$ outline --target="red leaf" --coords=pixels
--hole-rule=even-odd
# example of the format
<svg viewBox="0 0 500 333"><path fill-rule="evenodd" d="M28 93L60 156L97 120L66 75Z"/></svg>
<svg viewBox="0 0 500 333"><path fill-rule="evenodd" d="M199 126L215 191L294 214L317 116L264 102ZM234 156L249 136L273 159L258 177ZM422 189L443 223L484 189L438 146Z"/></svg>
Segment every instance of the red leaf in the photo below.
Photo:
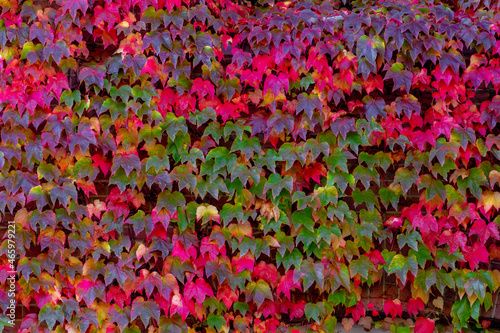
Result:
<svg viewBox="0 0 500 333"><path fill-rule="evenodd" d="M435 322L432 320L422 317L419 317L416 321L414 331L414 333L433 333L434 331L435 326Z"/></svg>
<svg viewBox="0 0 500 333"><path fill-rule="evenodd" d="M425 305L421 298L417 297L419 298L411 298L408 302L408 313L411 315L418 315L418 312L425 309Z"/></svg>
<svg viewBox="0 0 500 333"><path fill-rule="evenodd" d="M263 261L262 261L257 265L256 265L253 271L253 277L257 279L262 279L274 286L278 278L278 272L276 267L272 263L268 264Z"/></svg>
<svg viewBox="0 0 500 333"><path fill-rule="evenodd" d="M73 19L75 19L77 11L77 10L81 10L83 14L85 14L88 8L88 0L62 0L61 3L63 13L69 11L70 14Z"/></svg>
<svg viewBox="0 0 500 333"><path fill-rule="evenodd" d="M203 255L208 252L208 256L204 257L212 261L216 260L218 255L223 255L221 256L226 257L226 248L225 246L219 247L219 246L215 240L210 241L208 236L204 238L203 238L200 245L200 254Z"/></svg>
<svg viewBox="0 0 500 333"><path fill-rule="evenodd" d="M290 301L291 297L290 291L292 288L296 288L300 290L301 290L301 286L298 280L294 284L293 277L294 274L292 270L288 270L285 275L283 275L280 277L276 292L278 296L279 296L282 291Z"/></svg>
<svg viewBox="0 0 500 333"><path fill-rule="evenodd" d="M241 257L233 257L232 260L232 264L234 268L234 273L237 274L246 269L253 271L253 269L255 261L254 256L250 253L248 253Z"/></svg>
<svg viewBox="0 0 500 333"><path fill-rule="evenodd" d="M290 320L292 320L295 318L301 318L304 314L304 310L306 303L304 300L300 300L296 302L286 302L286 306L289 308Z"/></svg>
<svg viewBox="0 0 500 333"><path fill-rule="evenodd" d="M317 162L305 168L304 169L302 173L305 180L308 181L312 179L318 183L319 184L321 184L320 177L321 176L326 177L327 175L327 171L323 163Z"/></svg>
<svg viewBox="0 0 500 333"><path fill-rule="evenodd" d="M416 131L413 133L412 140L414 146L418 147L419 150L424 151L425 147L425 144L428 143L432 146L435 147L436 143L435 137L433 131L429 129L425 132L421 131Z"/></svg>
<svg viewBox="0 0 500 333"><path fill-rule="evenodd" d="M193 85L191 89L191 94L198 93L198 98L202 98L208 94L211 98L214 98L215 94L215 89L213 85L210 81L206 80L206 81L200 78L196 78L193 82Z"/></svg>
<svg viewBox="0 0 500 333"><path fill-rule="evenodd" d="M260 312L262 313L264 317L274 317L277 311L276 310L276 303L272 301L268 300L265 300L262 305L258 308L258 312Z"/></svg>
<svg viewBox="0 0 500 333"><path fill-rule="evenodd" d="M202 304L206 296L214 297L213 291L210 285L202 279L198 278L195 282L190 281L186 283L184 291L184 296L189 299L194 298L198 304Z"/></svg>
<svg viewBox="0 0 500 333"><path fill-rule="evenodd" d="M366 252L366 256L372 261L376 268L378 264L386 264L386 262L379 250L373 250L367 253Z"/></svg>
<svg viewBox="0 0 500 333"><path fill-rule="evenodd" d="M120 287L116 286L111 286L106 295L106 302L109 303L113 300L119 307L123 309L124 304L128 306L129 305L131 300L127 295Z"/></svg>
<svg viewBox="0 0 500 333"><path fill-rule="evenodd" d="M110 31L115 25L115 24L121 20L121 17L119 13L119 8L117 4L111 3L106 3L104 9L101 5L96 6L93 10L93 18L95 26L104 27L103 23L107 23L107 27L106 31Z"/></svg>
<svg viewBox="0 0 500 333"><path fill-rule="evenodd" d="M403 308L401 303L399 299L391 300L390 299L385 301L384 306L384 311L388 317L389 314L393 319L397 316L401 317L402 316Z"/></svg>
<svg viewBox="0 0 500 333"><path fill-rule="evenodd" d="M197 251L195 247L191 246L186 250L184 245L181 241L177 241L172 251L172 256L176 256L180 258L182 263L191 257L196 259L197 255Z"/></svg>
<svg viewBox="0 0 500 333"><path fill-rule="evenodd" d="M381 76L377 74L376 76L371 75L366 79L364 83L364 87L367 93L368 94L369 94L376 89L379 89L382 93L384 87L383 80Z"/></svg>
<svg viewBox="0 0 500 333"><path fill-rule="evenodd" d="M437 232L438 230L438 225L437 221L435 217L429 214L430 215L423 216L419 211L416 215L410 216L410 221L415 228L418 227L424 233L428 233L431 231Z"/></svg>
<svg viewBox="0 0 500 333"><path fill-rule="evenodd" d="M217 291L217 299L223 301L227 308L228 309L230 309L233 303L237 301L238 301L238 294L233 290L231 288L227 283L225 283L220 286L219 287Z"/></svg>
<svg viewBox="0 0 500 333"><path fill-rule="evenodd" d="M358 322L359 318L361 317L365 317L366 310L363 302L359 301L356 305L355 307L351 307L346 309L346 314L352 314L353 319L355 323Z"/></svg>
<svg viewBox="0 0 500 333"><path fill-rule="evenodd" d="M170 314L171 316L175 314L175 313L179 314L184 322L187 316L188 316L190 312L188 307L187 302L181 295L174 295L172 298L172 303L170 309Z"/></svg>
<svg viewBox="0 0 500 333"><path fill-rule="evenodd" d="M489 255L487 250L484 244L476 241L472 247L465 246L463 250L464 258L469 264L471 270L474 270L477 265L481 262L485 263L489 263Z"/></svg>
<svg viewBox="0 0 500 333"><path fill-rule="evenodd" d="M491 237L492 237L498 240L500 238L497 224L492 222L493 223L486 224L485 220L480 219L476 219L474 223L470 230L469 235L473 235L475 234L479 236L480 242L484 244Z"/></svg>
<svg viewBox="0 0 500 333"><path fill-rule="evenodd" d="M390 217L385 223L385 225L396 229L402 226L403 222L403 221L401 218L392 216L394 217Z"/></svg>
<svg viewBox="0 0 500 333"><path fill-rule="evenodd" d="M454 233L450 230L445 230L441 235L439 241L439 245L446 244L450 246L449 254L455 252L457 248L462 248L466 245L467 239L467 238L463 232L459 231L458 231Z"/></svg>
<svg viewBox="0 0 500 333"><path fill-rule="evenodd" d="M285 89L285 93L287 93L289 89L289 80L287 75L282 72L277 76L272 74L267 76L266 81L265 79L263 93L265 96L270 89L274 95L276 97L283 88Z"/></svg>

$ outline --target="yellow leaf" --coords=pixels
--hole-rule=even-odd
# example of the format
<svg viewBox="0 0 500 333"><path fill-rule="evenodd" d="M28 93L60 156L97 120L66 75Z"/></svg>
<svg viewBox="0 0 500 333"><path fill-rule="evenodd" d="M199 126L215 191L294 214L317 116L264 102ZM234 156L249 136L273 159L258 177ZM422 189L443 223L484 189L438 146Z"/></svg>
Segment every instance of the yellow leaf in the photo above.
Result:
<svg viewBox="0 0 500 333"><path fill-rule="evenodd" d="M219 215L216 207L212 205L208 205L210 206L200 206L197 208L196 215L197 220L199 220L203 218L204 217L215 217Z"/></svg>
<svg viewBox="0 0 500 333"><path fill-rule="evenodd" d="M439 298L434 299L432 303L436 308L443 309L444 307L444 301L442 297L437 297Z"/></svg>
<svg viewBox="0 0 500 333"><path fill-rule="evenodd" d="M493 192L488 190L483 192L482 191L481 197L478 204L479 207L484 207L484 209L486 213L493 207L498 210L500 209L500 192Z"/></svg>
<svg viewBox="0 0 500 333"><path fill-rule="evenodd" d="M138 260L140 260L143 256L149 252L149 248L148 248L143 244L141 243L137 249L136 254Z"/></svg>
<svg viewBox="0 0 500 333"><path fill-rule="evenodd" d="M429 296L428 293L419 286L415 287L416 286L411 285L412 295L412 297L416 299L416 298L420 297L424 303L425 304L427 304L429 300Z"/></svg>
<svg viewBox="0 0 500 333"><path fill-rule="evenodd" d="M490 183L492 189L496 183L500 183L500 172L496 170L492 170L489 175Z"/></svg>
<svg viewBox="0 0 500 333"><path fill-rule="evenodd" d="M500 286L500 271L498 270L492 270L494 271L490 271L491 275L492 275L494 284L494 288L493 292L497 290Z"/></svg>
<svg viewBox="0 0 500 333"><path fill-rule="evenodd" d="M242 224L236 223L235 223L228 225L228 229L232 236L235 237L241 242L245 236L252 238L252 228L249 222L248 221Z"/></svg>
<svg viewBox="0 0 500 333"><path fill-rule="evenodd" d="M478 298L476 294L475 293L471 293L473 294L469 297L469 300L470 304L474 304L474 303Z"/></svg>

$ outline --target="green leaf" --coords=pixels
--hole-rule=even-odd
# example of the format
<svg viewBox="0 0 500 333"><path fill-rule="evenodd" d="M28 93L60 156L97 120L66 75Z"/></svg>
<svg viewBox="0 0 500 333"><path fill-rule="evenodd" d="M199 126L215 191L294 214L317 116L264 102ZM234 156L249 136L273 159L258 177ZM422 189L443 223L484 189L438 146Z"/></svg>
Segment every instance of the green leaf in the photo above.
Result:
<svg viewBox="0 0 500 333"><path fill-rule="evenodd" d="M406 168L399 168L396 172L394 178L394 185L401 184L401 187L405 196L408 191L412 185L416 183L418 179L418 175L416 170L409 170Z"/></svg>
<svg viewBox="0 0 500 333"><path fill-rule="evenodd" d="M389 208L389 204L391 204L393 208L397 210L398 209L398 205L399 199L402 194L402 192L401 187L398 185L393 187L391 186L387 187L383 187L379 189L380 200L383 204L386 209Z"/></svg>
<svg viewBox="0 0 500 333"><path fill-rule="evenodd" d="M220 217L222 221L224 226L226 226L234 219L236 219L238 223L239 222L245 222L244 217L244 215L241 203L237 203L233 205L229 203L225 203L223 207L220 212Z"/></svg>
<svg viewBox="0 0 500 333"><path fill-rule="evenodd" d="M457 184L460 191L465 194L467 187L471 194L475 196L478 200L481 199L482 190L480 186L488 186L486 177L483 172L480 168L472 168L468 170L468 176L464 179L461 178L457 180Z"/></svg>
<svg viewBox="0 0 500 333"><path fill-rule="evenodd" d="M227 324L225 319L224 319L223 315L219 314L216 314L210 313L207 318L207 322L209 326L215 329L219 332L221 331L222 327L223 326Z"/></svg>
<svg viewBox="0 0 500 333"><path fill-rule="evenodd" d="M320 310L319 309L316 303L308 303L305 305L304 312L307 319L307 320L311 320L312 318L315 322L319 323Z"/></svg>
<svg viewBox="0 0 500 333"><path fill-rule="evenodd" d="M457 300L452 306L451 311L451 315L453 319L453 323L457 329L467 328L467 322L472 314L471 306L467 297L463 297L461 300Z"/></svg>
<svg viewBox="0 0 500 333"><path fill-rule="evenodd" d="M401 254L396 254L390 262L387 270L388 274L396 273L396 274L403 284L405 284L407 279L407 273L410 271L416 277L418 270L418 264L415 257L413 256L406 257Z"/></svg>
<svg viewBox="0 0 500 333"><path fill-rule="evenodd" d="M263 189L263 193L266 194L270 190L271 190L273 198L277 198L283 189L287 189L291 194L293 190L293 180L291 176L287 175L282 178L279 174L271 174L269 178L265 184Z"/></svg>
<svg viewBox="0 0 500 333"><path fill-rule="evenodd" d="M349 266L350 274L352 276L356 276L354 275L358 274L365 279L368 279L369 273L370 271L374 271L375 267L372 261L366 256L362 256L358 259L354 260L352 260Z"/></svg>
<svg viewBox="0 0 500 333"><path fill-rule="evenodd" d="M273 296L270 288L267 282L261 279L256 282L249 282L245 288L246 303L253 300L256 304L258 308L264 301L266 299L273 301Z"/></svg>
<svg viewBox="0 0 500 333"><path fill-rule="evenodd" d="M363 191L362 191L358 188L357 188L353 191L352 196L354 200L354 204L357 206L362 205L360 204L365 203L368 209L371 211L373 210L375 206L378 207L380 206L377 198L374 192L370 189Z"/></svg>
<svg viewBox="0 0 500 333"><path fill-rule="evenodd" d="M414 231L405 234L403 233L399 234L397 237L398 244L400 248L402 248L406 245L407 245L412 249L415 251L419 250L418 246L420 241L420 243L422 243L422 239L420 233L414 230Z"/></svg>
<svg viewBox="0 0 500 333"><path fill-rule="evenodd" d="M324 322L323 329L328 333L334 333L337 323L337 318L333 316L329 316Z"/></svg>
<svg viewBox="0 0 500 333"><path fill-rule="evenodd" d="M376 169L369 169L361 165L359 165L354 169L353 174L356 183L359 181L361 181L366 190L370 187L370 181L374 181L377 185L380 185L380 176Z"/></svg>
<svg viewBox="0 0 500 333"><path fill-rule="evenodd" d="M174 213L178 207L183 207L186 205L186 201L184 195L177 191L173 193L167 190L162 192L158 195L157 210L164 208L170 213Z"/></svg>
<svg viewBox="0 0 500 333"><path fill-rule="evenodd" d="M312 232L314 232L314 228L315 222L313 218L313 212L312 208L309 207L301 211L297 211L292 214L292 221L295 228L297 229L301 226L304 226Z"/></svg>
<svg viewBox="0 0 500 333"><path fill-rule="evenodd" d="M56 322L63 324L65 320L65 317L62 311L62 309L60 305L55 305L54 307L51 303L46 303L40 310L38 317L38 321L41 322L45 321L49 329L52 330Z"/></svg>

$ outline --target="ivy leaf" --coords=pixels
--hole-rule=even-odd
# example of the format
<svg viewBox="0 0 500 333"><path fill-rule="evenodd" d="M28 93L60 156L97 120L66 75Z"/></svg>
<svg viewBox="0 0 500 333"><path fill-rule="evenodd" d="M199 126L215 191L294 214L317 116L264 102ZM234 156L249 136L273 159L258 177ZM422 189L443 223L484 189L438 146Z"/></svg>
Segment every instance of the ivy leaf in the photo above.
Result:
<svg viewBox="0 0 500 333"><path fill-rule="evenodd" d="M297 100L298 102L296 110L296 114L298 114L302 111L304 111L309 118L312 119L314 110L317 109L320 113L323 109L323 106L321 101L317 95L315 94L311 94L309 95L305 93L302 93L298 95Z"/></svg>
<svg viewBox="0 0 500 333"><path fill-rule="evenodd" d="M104 86L105 68L104 66L99 66L94 69L93 69L89 67L84 67L80 72L78 77L80 81L81 80L85 81L87 90L90 85L95 84L102 90Z"/></svg>
<svg viewBox="0 0 500 333"><path fill-rule="evenodd" d="M250 282L246 285L245 290L246 302L253 300L259 309L260 305L261 306L265 299L274 300L271 290L267 282L261 279L256 282Z"/></svg>
<svg viewBox="0 0 500 333"><path fill-rule="evenodd" d="M138 297L133 300L130 315L132 321L139 316L145 327L148 327L151 318L155 319L158 324L160 317L160 309L159 304L152 300L145 301L143 297Z"/></svg>
<svg viewBox="0 0 500 333"><path fill-rule="evenodd" d="M280 175L276 174L272 174L267 181L264 186L263 191L265 195L270 189L274 198L278 198L279 195L283 189L287 189L291 194L293 190L293 180L291 176L287 175L282 178Z"/></svg>
<svg viewBox="0 0 500 333"><path fill-rule="evenodd" d="M165 208L168 212L172 214L176 211L177 207L184 207L186 204L185 197L181 194L183 193L177 192L163 191L158 195L157 208L159 210L163 208Z"/></svg>
<svg viewBox="0 0 500 333"><path fill-rule="evenodd" d="M370 189L368 189L364 191L362 191L358 188L357 188L353 191L352 196L354 200L354 204L357 206L362 205L360 204L365 203L367 207L372 212L375 206L379 207L380 205L376 196L374 192Z"/></svg>
<svg viewBox="0 0 500 333"><path fill-rule="evenodd" d="M397 237L398 244L400 248L402 248L406 245L408 245L413 250L418 252L418 246L420 241L421 244L422 240L421 235L417 232L415 231L410 232L412 233L404 234L399 234Z"/></svg>
<svg viewBox="0 0 500 333"><path fill-rule="evenodd" d="M65 206L67 206L70 198L72 198L74 202L78 202L78 195L74 185L70 183L65 183L61 186L55 186L50 190L50 194L52 202L55 204L57 199L59 202Z"/></svg>
<svg viewBox="0 0 500 333"><path fill-rule="evenodd" d="M416 115L420 115L421 111L421 105L417 98L410 94L402 97L397 97L395 103L396 101L396 111L398 116L400 116L404 111L404 115L405 115L409 118L411 117L414 112ZM408 91L411 88L407 88Z"/></svg>
<svg viewBox="0 0 500 333"><path fill-rule="evenodd" d="M219 332L221 331L223 326L227 325L227 323L223 315L219 314L214 314L212 313L207 316L207 322L209 326L213 328Z"/></svg>
<svg viewBox="0 0 500 333"><path fill-rule="evenodd" d="M256 167L260 169L264 166L266 166L271 172L275 173L276 163L276 162L281 161L282 161L282 158L276 151L272 150L267 150L263 156L256 157L254 160L255 164Z"/></svg>
<svg viewBox="0 0 500 333"><path fill-rule="evenodd" d="M74 21L75 20L78 9L79 10L83 13L81 14L86 14L86 12L89 6L88 0L61 0L61 4L63 13L65 12L69 12Z"/></svg>
<svg viewBox="0 0 500 333"><path fill-rule="evenodd" d="M189 299L195 299L198 304L201 306L207 296L211 297L215 297L212 288L208 283L201 279L199 279L195 282L190 282L186 283L184 291L185 297Z"/></svg>
<svg viewBox="0 0 500 333"><path fill-rule="evenodd" d="M415 327L414 332L417 333L430 333L434 332L435 327L435 323L433 320L423 317L418 317L415 323Z"/></svg>
<svg viewBox="0 0 500 333"><path fill-rule="evenodd" d="M62 324L63 324L65 319L64 317L64 313L62 311L62 306L58 305L53 306L52 304L48 303L47 302L40 310L38 317L39 322L45 321L48 327L51 331L57 321L58 322Z"/></svg>
<svg viewBox="0 0 500 333"><path fill-rule="evenodd" d="M372 117L376 119L380 116L380 117L385 118L387 117L387 112L385 111L385 107L386 105L384 99L380 98L380 97L374 100L374 99L369 96L365 96L362 101L364 105L364 109L366 113L366 116L367 120L371 120Z"/></svg>
<svg viewBox="0 0 500 333"><path fill-rule="evenodd" d="M404 86L406 91L408 95L412 85L412 81L413 75L411 72L404 69L404 65L401 63L395 63L387 72L384 80L391 79L394 81L393 91Z"/></svg>
<svg viewBox="0 0 500 333"><path fill-rule="evenodd" d="M407 279L407 273L410 272L416 277L418 269L418 264L415 257L410 255L411 256L406 257L401 254L396 254L392 259L389 264L387 272L389 274L396 273L397 277L400 279L403 284L405 284Z"/></svg>
<svg viewBox="0 0 500 333"><path fill-rule="evenodd" d="M458 187L464 194L467 188L469 189L471 194L475 196L478 199L480 199L482 194L481 185L488 186L486 177L483 172L480 168L471 168L468 172L468 176L463 179L458 179L457 182Z"/></svg>
<svg viewBox="0 0 500 333"><path fill-rule="evenodd" d="M307 303L304 308L304 313L306 316L307 320L309 320L313 319L315 322L319 323L320 312L319 305L321 304L322 306L322 303L315 304L316 303Z"/></svg>
<svg viewBox="0 0 500 333"><path fill-rule="evenodd" d="M360 258L358 259L352 260L349 266L349 269L351 277L356 276L354 275L358 274L365 279L368 279L369 273L371 271L375 271L375 267L372 261L366 256L360 256Z"/></svg>
<svg viewBox="0 0 500 333"><path fill-rule="evenodd" d="M383 55L385 51L385 45L383 40L378 36L374 36L371 40L368 36L364 35L364 36L360 37L358 41L357 40L356 54L358 58L365 57L370 64L375 65L376 60L378 54Z"/></svg>
<svg viewBox="0 0 500 333"><path fill-rule="evenodd" d="M475 220L473 225L470 230L469 235L474 235L474 234L478 235L481 243L485 244L487 240L491 237L492 237L498 240L500 237L497 224L495 223L488 223L487 225L485 221L481 219L476 219L478 220Z"/></svg>

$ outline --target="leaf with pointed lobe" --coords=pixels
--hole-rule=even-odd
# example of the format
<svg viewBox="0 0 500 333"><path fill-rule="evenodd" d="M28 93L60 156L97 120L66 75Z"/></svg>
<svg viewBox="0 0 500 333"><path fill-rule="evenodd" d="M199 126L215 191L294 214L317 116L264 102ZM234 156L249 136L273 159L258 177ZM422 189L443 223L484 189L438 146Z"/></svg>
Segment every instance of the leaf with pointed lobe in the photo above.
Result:
<svg viewBox="0 0 500 333"><path fill-rule="evenodd" d="M391 79L394 81L393 91L404 86L406 90L407 94L408 94L411 88L413 75L412 72L408 71L404 69L404 65L401 63L395 63L387 72L384 80Z"/></svg>
<svg viewBox="0 0 500 333"><path fill-rule="evenodd" d="M158 323L160 319L160 309L159 304L152 300L145 301L143 297L139 297L133 300L131 311L130 313L131 321L140 316L140 318L146 328L148 326L151 318L155 320Z"/></svg>
<svg viewBox="0 0 500 333"><path fill-rule="evenodd" d="M293 190L293 180L291 176L287 175L282 178L280 175L276 174L272 174L264 185L263 192L266 193L270 190L271 190L273 198L277 198L283 189L287 189L291 194Z"/></svg>
<svg viewBox="0 0 500 333"><path fill-rule="evenodd" d="M67 12L71 13L70 14L74 21L75 20L78 9L79 10L85 15L87 10L89 6L88 0L60 0L61 4L63 13Z"/></svg>
<svg viewBox="0 0 500 333"><path fill-rule="evenodd" d="M87 89L90 85L95 84L100 88L103 89L104 83L105 71L105 67L103 66L99 66L94 69L89 67L87 67L83 68L79 73L78 78L81 80L85 81Z"/></svg>
<svg viewBox="0 0 500 333"><path fill-rule="evenodd" d="M491 237L497 239L499 241L500 237L497 224L492 222L487 224L483 219L478 219L476 220L475 220L473 225L470 230L469 235L478 235L481 243L485 244L487 240Z"/></svg>
<svg viewBox="0 0 500 333"><path fill-rule="evenodd" d="M463 249L464 259L469 263L470 269L474 271L479 263L489 263L489 254L484 244L480 242L475 242L471 247L467 246Z"/></svg>
<svg viewBox="0 0 500 333"><path fill-rule="evenodd" d="M364 109L366 113L366 117L369 121L373 116L376 120L379 116L383 118L387 118L387 112L385 111L385 107L386 105L384 99L380 98L380 97L374 100L369 96L367 96L363 98Z"/></svg>
<svg viewBox="0 0 500 333"><path fill-rule="evenodd" d="M185 286L184 293L184 297L191 299L195 299L197 303L201 305L207 296L210 297L215 297L211 286L203 280L199 279L194 282L187 282Z"/></svg>
<svg viewBox="0 0 500 333"><path fill-rule="evenodd" d="M414 332L417 333L430 333L434 332L435 328L435 323L433 320L423 317L418 317L415 323L415 327Z"/></svg>
<svg viewBox="0 0 500 333"><path fill-rule="evenodd" d="M311 119L312 119L314 110L318 110L320 113L323 109L323 106L321 101L318 96L316 96L312 94L301 93L297 98L298 102L296 110L297 115L299 112L304 111L307 116Z"/></svg>
<svg viewBox="0 0 500 333"><path fill-rule="evenodd" d="M385 44L383 40L378 36L376 36L371 39L368 36L364 35L357 41L356 54L358 58L365 57L367 61L371 64L375 64L378 54L383 55L385 51Z"/></svg>

